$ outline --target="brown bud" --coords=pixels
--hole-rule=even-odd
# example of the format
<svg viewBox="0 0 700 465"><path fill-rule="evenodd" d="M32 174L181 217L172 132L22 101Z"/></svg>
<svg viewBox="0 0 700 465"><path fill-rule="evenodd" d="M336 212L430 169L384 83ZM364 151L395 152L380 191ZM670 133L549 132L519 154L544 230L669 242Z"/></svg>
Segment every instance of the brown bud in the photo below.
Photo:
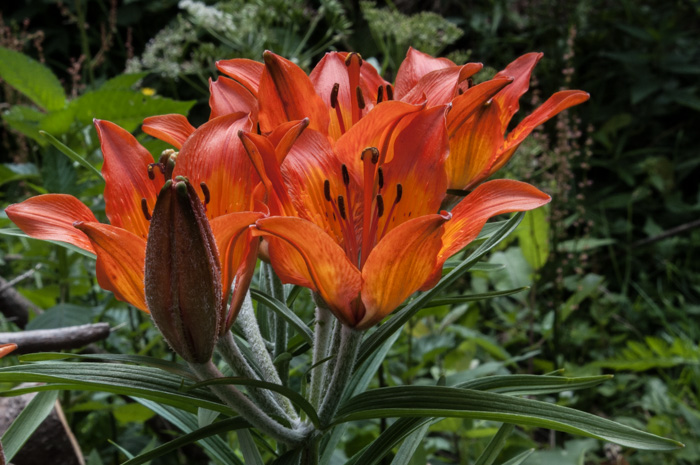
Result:
<svg viewBox="0 0 700 465"><path fill-rule="evenodd" d="M221 266L215 241L204 208L195 191L186 178L178 176L175 180L167 180L158 197L152 216L146 249L145 272L145 287L146 301L154 322L174 351L189 362L202 363L210 360L221 324L225 316L221 280Z"/></svg>

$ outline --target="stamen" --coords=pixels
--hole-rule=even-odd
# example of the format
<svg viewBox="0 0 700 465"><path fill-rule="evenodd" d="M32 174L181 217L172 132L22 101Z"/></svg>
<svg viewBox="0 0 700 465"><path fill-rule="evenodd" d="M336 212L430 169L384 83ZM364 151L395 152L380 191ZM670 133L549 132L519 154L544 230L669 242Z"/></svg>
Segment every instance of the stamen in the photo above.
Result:
<svg viewBox="0 0 700 465"><path fill-rule="evenodd" d="M328 179L327 178L324 182L324 195L327 201L331 201L330 188L330 184Z"/></svg>
<svg viewBox="0 0 700 465"><path fill-rule="evenodd" d="M357 56L359 66L362 66L363 62L363 60L360 54L356 52L350 52L346 57L345 62L346 66L350 66L352 61L353 56Z"/></svg>
<svg viewBox="0 0 700 465"><path fill-rule="evenodd" d="M356 95L359 109L361 110L365 108L365 102L363 94L361 89L358 85L355 89L356 91Z"/></svg>
<svg viewBox="0 0 700 465"><path fill-rule="evenodd" d="M330 103L332 108L335 109L338 103L339 83L335 83L331 92L330 99Z"/></svg>
<svg viewBox="0 0 700 465"><path fill-rule="evenodd" d="M378 241L382 239L388 230L396 205L401 201L402 195L402 186L399 182L396 186L396 196L394 202L391 207L388 214L381 233L378 238Z"/></svg>
<svg viewBox="0 0 700 465"><path fill-rule="evenodd" d="M458 95L462 95L464 92L465 91L461 88L459 88L458 91Z"/></svg>
<svg viewBox="0 0 700 465"><path fill-rule="evenodd" d="M381 103L383 99L383 91L384 87L383 86L379 86L378 88L377 99L377 104Z"/></svg>
<svg viewBox="0 0 700 465"><path fill-rule="evenodd" d="M337 200L338 204L338 208L340 215L343 220L347 219L346 213L344 200L343 196L338 196Z"/></svg>
<svg viewBox="0 0 700 465"><path fill-rule="evenodd" d="M383 196L379 193L376 198L377 210L377 218L381 218L383 216L384 210L384 205Z"/></svg>
<svg viewBox="0 0 700 465"><path fill-rule="evenodd" d="M369 147L364 149L361 155L361 160L364 161L366 156L370 156L371 154L371 160L372 164L376 164L378 162L379 158L379 152L377 148L375 147Z"/></svg>
<svg viewBox="0 0 700 465"><path fill-rule="evenodd" d="M389 84L387 85L386 86L387 100L394 100L393 89L393 87Z"/></svg>
<svg viewBox="0 0 700 465"><path fill-rule="evenodd" d="M155 174L153 171L153 165L155 164L149 164L147 168L148 174L148 176L150 180L154 180L155 178Z"/></svg>
<svg viewBox="0 0 700 465"><path fill-rule="evenodd" d="M143 197L141 200L141 206L144 216L147 221L151 221L152 216L151 215L148 210L147 200Z"/></svg>
<svg viewBox="0 0 700 465"><path fill-rule="evenodd" d="M201 181L200 186L204 195L204 205L208 205L210 201L210 192L206 183L202 182Z"/></svg>
<svg viewBox="0 0 700 465"><path fill-rule="evenodd" d="M384 180L383 171L382 167L379 167L377 171L378 177L378 185L379 189L382 189L384 185Z"/></svg>
<svg viewBox="0 0 700 465"><path fill-rule="evenodd" d="M346 164L342 164L341 168L342 174L343 182L345 186L348 186L350 182L350 178L348 170Z"/></svg>
<svg viewBox="0 0 700 465"><path fill-rule="evenodd" d="M400 201L402 197L402 184L398 183L396 187L396 197L394 203L394 204L398 204Z"/></svg>
<svg viewBox="0 0 700 465"><path fill-rule="evenodd" d="M467 81L468 88L470 88L474 86L474 82L472 78L468 78Z"/></svg>

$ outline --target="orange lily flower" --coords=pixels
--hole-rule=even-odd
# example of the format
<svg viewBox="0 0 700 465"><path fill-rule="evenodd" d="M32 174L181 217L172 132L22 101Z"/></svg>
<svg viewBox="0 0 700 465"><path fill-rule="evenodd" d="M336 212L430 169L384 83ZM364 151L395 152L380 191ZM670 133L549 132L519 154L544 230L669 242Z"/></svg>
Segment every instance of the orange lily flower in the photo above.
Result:
<svg viewBox="0 0 700 465"><path fill-rule="evenodd" d="M216 242L221 263L222 299L226 299L235 274L236 280L230 312L224 328L230 327L250 283L257 255L257 244L247 228L264 214L254 211L255 201L252 191L259 181L236 134L241 130L250 130L253 124L245 113L235 113L213 119L195 131L181 118L161 118L158 123L169 122L171 126L160 124L161 136L180 150L179 154L165 152L159 163L153 163L153 157L130 133L110 122L95 120L104 158L102 172L105 179L105 211L110 224L100 223L89 208L75 197L62 194L47 194L34 197L6 209L9 218L26 233L34 238L66 242L97 255L96 274L101 287L114 293L116 298L148 312L144 292L144 264L150 217L163 184L173 176L186 176L194 186L201 186L200 199L207 204L206 211Z"/></svg>
<svg viewBox="0 0 700 465"><path fill-rule="evenodd" d="M0 344L0 358L4 357L12 352L17 349L17 345L13 343L8 343L10 344Z"/></svg>
<svg viewBox="0 0 700 465"><path fill-rule="evenodd" d="M243 132L241 138L266 188L278 215L256 221L257 233L267 238L270 260L277 274L285 282L308 287L320 295L343 324L358 329L366 329L381 321L416 290L432 288L439 280L444 262L476 237L488 218L502 213L532 209L547 203L550 197L526 183L508 180L492 181L481 186L460 202L451 212L437 213L446 191L447 179L444 167L448 144L445 122L445 106L428 108L400 102L388 102L377 107L349 129L333 144L324 133L307 129L298 138L285 157L280 155L279 145L269 137Z"/></svg>

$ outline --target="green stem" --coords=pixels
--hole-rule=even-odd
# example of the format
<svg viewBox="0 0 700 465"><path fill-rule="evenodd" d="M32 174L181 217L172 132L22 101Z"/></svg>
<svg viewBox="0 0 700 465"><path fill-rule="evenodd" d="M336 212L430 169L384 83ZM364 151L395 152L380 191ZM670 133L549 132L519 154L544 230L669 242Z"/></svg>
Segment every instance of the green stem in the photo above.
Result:
<svg viewBox="0 0 700 465"><path fill-rule="evenodd" d="M262 371L263 376L265 381L277 384L282 385L282 382L271 358L259 329L249 294L247 294L244 300L240 311L237 320L250 346L255 360ZM293 421L299 421L298 415L294 409L289 399L279 394L275 393L278 402Z"/></svg>
<svg viewBox="0 0 700 465"><path fill-rule="evenodd" d="M314 407L318 409L321 399L321 392L324 381L326 377L327 363L317 364L328 356L328 348L333 325L332 314L328 309L321 305L317 305L315 312L316 320L316 326L315 330L312 363L309 400Z"/></svg>
<svg viewBox="0 0 700 465"><path fill-rule="evenodd" d="M229 331L220 338L217 344L218 351L226 362L234 371L237 375L252 379L259 379L256 373L247 361L236 343L232 333ZM291 420L286 411L282 409L276 398L272 392L266 389L250 388L249 392L258 405L270 413Z"/></svg>
<svg viewBox="0 0 700 465"><path fill-rule="evenodd" d="M249 399L232 385L210 385L210 389L225 403L235 410L254 427L275 440L293 447L303 443L307 435L305 431L291 429L283 426L271 418ZM223 376L216 366L210 361L201 364L193 363L189 364L192 369L200 380L205 381L209 379L220 378Z"/></svg>
<svg viewBox="0 0 700 465"><path fill-rule="evenodd" d="M330 381L327 386L327 393L321 405L319 416L322 427L328 425L335 413L337 409L353 370L363 333L343 325L341 332L340 344L334 370Z"/></svg>

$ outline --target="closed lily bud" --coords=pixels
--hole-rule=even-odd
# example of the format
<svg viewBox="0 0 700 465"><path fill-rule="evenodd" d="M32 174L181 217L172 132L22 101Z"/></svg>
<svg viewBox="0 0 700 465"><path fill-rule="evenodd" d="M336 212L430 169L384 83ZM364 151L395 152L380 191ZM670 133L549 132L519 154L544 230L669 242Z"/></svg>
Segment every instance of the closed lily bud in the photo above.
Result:
<svg viewBox="0 0 700 465"><path fill-rule="evenodd" d="M215 240L204 208L195 191L186 178L179 176L174 180L168 180L160 192L152 215L146 250L145 269L145 288L146 302L155 323L173 350L188 362L203 363L210 360L216 343L219 329L225 316L221 280L221 267Z"/></svg>

